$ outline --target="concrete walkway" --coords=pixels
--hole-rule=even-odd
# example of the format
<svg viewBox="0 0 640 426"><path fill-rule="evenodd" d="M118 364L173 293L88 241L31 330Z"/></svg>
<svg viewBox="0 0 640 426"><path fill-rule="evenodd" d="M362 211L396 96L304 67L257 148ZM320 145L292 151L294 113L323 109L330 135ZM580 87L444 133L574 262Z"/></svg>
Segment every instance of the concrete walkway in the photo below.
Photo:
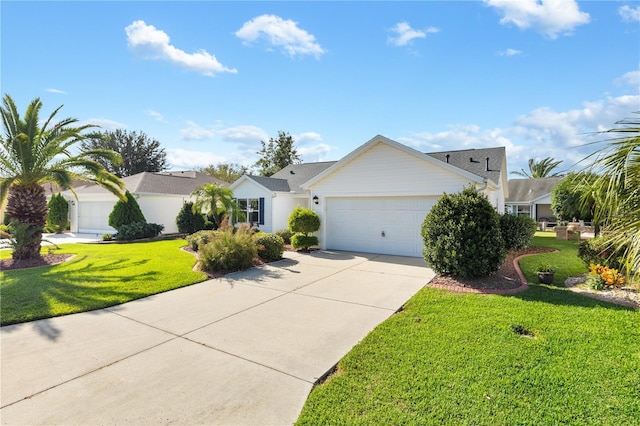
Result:
<svg viewBox="0 0 640 426"><path fill-rule="evenodd" d="M0 420L4 424L292 424L297 418L314 383L375 327L390 316L434 276L422 259L340 252L316 252L312 254L287 253L285 260L102 310L4 327L0 329L1 369Z"/></svg>

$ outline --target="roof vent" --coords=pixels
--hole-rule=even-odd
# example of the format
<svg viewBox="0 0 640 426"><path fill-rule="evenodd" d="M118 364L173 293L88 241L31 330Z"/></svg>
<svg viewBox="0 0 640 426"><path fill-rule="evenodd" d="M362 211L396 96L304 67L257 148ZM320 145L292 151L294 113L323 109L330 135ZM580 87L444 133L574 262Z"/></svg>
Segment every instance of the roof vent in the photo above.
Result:
<svg viewBox="0 0 640 426"><path fill-rule="evenodd" d="M488 171L486 172L490 171L489 164L490 158L488 157L486 157L486 166L485 171Z"/></svg>
<svg viewBox="0 0 640 426"><path fill-rule="evenodd" d="M292 170L290 170L290 174L292 174L292 175L296 173Z"/></svg>
<svg viewBox="0 0 640 426"><path fill-rule="evenodd" d="M450 154L446 154L445 156L446 162L447 163L449 163Z"/></svg>
<svg viewBox="0 0 640 426"><path fill-rule="evenodd" d="M470 162L473 163L479 163L479 161L473 159L473 157L470 157Z"/></svg>

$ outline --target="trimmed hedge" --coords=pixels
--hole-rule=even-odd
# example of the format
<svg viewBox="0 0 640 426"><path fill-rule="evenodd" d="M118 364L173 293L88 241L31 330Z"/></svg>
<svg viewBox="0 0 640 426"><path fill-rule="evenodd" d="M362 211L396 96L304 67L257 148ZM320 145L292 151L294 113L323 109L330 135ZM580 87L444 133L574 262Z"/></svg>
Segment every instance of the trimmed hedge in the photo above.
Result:
<svg viewBox="0 0 640 426"><path fill-rule="evenodd" d="M257 246L258 256L263 260L268 262L281 259L284 251L284 241L279 235L260 232L255 235L255 242Z"/></svg>
<svg viewBox="0 0 640 426"><path fill-rule="evenodd" d="M512 214L504 214L500 216L500 227L506 250L521 250L529 246L537 228L537 223L533 218L526 216L519 216Z"/></svg>
<svg viewBox="0 0 640 426"><path fill-rule="evenodd" d="M293 248L306 250L311 246L318 244L318 238L309 234L317 231L320 227L320 219L316 212L311 209L297 206L292 212L288 219L288 229L295 234L291 238L291 244Z"/></svg>
<svg viewBox="0 0 640 426"><path fill-rule="evenodd" d="M119 227L114 239L122 241L128 241L146 238L153 238L159 235L165 227L162 225L143 222L137 222L126 225L123 225Z"/></svg>
<svg viewBox="0 0 640 426"><path fill-rule="evenodd" d="M286 244L291 244L291 238L293 234L289 229L280 229L275 232L275 234L279 236L283 239L285 245Z"/></svg>

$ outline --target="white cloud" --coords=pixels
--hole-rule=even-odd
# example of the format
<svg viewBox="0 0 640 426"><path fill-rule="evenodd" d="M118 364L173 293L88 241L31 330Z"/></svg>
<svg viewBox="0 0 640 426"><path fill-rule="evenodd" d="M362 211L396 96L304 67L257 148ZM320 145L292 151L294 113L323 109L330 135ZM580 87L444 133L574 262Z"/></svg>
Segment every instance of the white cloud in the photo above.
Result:
<svg viewBox="0 0 640 426"><path fill-rule="evenodd" d="M640 87L640 70L631 71L626 73L620 77L614 80L614 83L618 85L627 85L632 88L638 90Z"/></svg>
<svg viewBox="0 0 640 426"><path fill-rule="evenodd" d="M623 21L628 22L640 22L640 6L632 7L628 5L624 5L619 8L618 11Z"/></svg>
<svg viewBox="0 0 640 426"><path fill-rule="evenodd" d="M62 94L66 95L67 93L68 92L58 89L52 88L48 88L44 90L47 92L57 94Z"/></svg>
<svg viewBox="0 0 640 426"><path fill-rule="evenodd" d="M156 111L150 109L145 112L150 116L156 120L160 122L166 122L162 114Z"/></svg>
<svg viewBox="0 0 640 426"><path fill-rule="evenodd" d="M278 16L272 15L262 15L244 23L244 24L234 35L243 40L244 44L249 44L261 38L266 39L271 45L281 47L289 56L304 55L314 55L317 59L326 52L315 39L315 36L298 27L297 23L291 20L285 20Z"/></svg>
<svg viewBox="0 0 640 426"><path fill-rule="evenodd" d="M323 143L311 146L307 146L301 147L297 149L299 155L303 158L305 162L312 162L325 161L328 155L331 151L333 147Z"/></svg>
<svg viewBox="0 0 640 426"><path fill-rule="evenodd" d="M217 133L226 141L248 145L253 145L258 144L261 140L267 141L269 138L267 133L262 129L256 126L248 125L237 126L218 130Z"/></svg>
<svg viewBox="0 0 640 426"><path fill-rule="evenodd" d="M399 47L409 45L414 39L421 38L426 38L427 33L435 33L439 32L439 29L434 27L430 27L425 30L412 29L408 22L399 22L392 28L387 31L394 33L395 35L388 37L388 43Z"/></svg>
<svg viewBox="0 0 640 426"><path fill-rule="evenodd" d="M202 127L196 123L192 121L187 121L188 127L180 130L183 140L192 141L213 139L215 136L215 131L211 129L207 129Z"/></svg>
<svg viewBox="0 0 640 426"><path fill-rule="evenodd" d="M79 125L84 125L89 124L99 126L100 128L108 130L125 129L128 127L126 124L118 122L113 120L101 118L90 118L83 121Z"/></svg>
<svg viewBox="0 0 640 426"><path fill-rule="evenodd" d="M516 49L508 48L507 49L498 53L501 56L516 56L522 54L522 51Z"/></svg>
<svg viewBox="0 0 640 426"><path fill-rule="evenodd" d="M181 149L166 148L168 162L170 165L170 169L177 169L188 170L207 166L211 164L215 164L227 161L226 158L216 155L211 152L197 151L192 151Z"/></svg>
<svg viewBox="0 0 640 426"><path fill-rule="evenodd" d="M527 169L528 158L540 158L551 157L563 161L562 168L567 169L573 167L598 147L586 144L600 140L604 137L596 133L613 128L615 122L630 116L632 112L640 109L640 95L627 95L618 97L613 97L585 103L579 108L559 113L547 107L538 108L517 118L512 126L485 130L474 124L456 124L441 132L420 132L396 140L426 152L465 149L495 146L505 146L509 170Z"/></svg>
<svg viewBox="0 0 640 426"><path fill-rule="evenodd" d="M158 29L151 25L147 25L144 21L138 20L125 28L127 36L128 44L134 52L148 59L157 59L166 60L172 63L185 68L202 73L203 75L210 76L221 73L236 73L238 70L225 67L218 61L214 55L210 54L204 50L200 50L194 53L188 53L171 45L169 36L163 31Z"/></svg>
<svg viewBox="0 0 640 426"><path fill-rule="evenodd" d="M522 29L533 29L552 39L556 39L560 35L569 35L577 26L586 24L590 22L590 14L580 11L576 0L483 0L486 4L499 10L503 16L499 22L503 24L513 24Z"/></svg>
<svg viewBox="0 0 640 426"><path fill-rule="evenodd" d="M304 144L311 141L317 142L322 140L322 138L320 134L315 132L304 132L296 135L292 135L293 139L298 143L300 144Z"/></svg>

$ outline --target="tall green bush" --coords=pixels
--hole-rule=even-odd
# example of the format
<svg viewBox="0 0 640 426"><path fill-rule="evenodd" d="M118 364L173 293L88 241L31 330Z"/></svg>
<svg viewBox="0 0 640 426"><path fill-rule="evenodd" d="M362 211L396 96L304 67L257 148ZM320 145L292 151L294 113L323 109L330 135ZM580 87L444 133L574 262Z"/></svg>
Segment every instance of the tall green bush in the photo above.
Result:
<svg viewBox="0 0 640 426"><path fill-rule="evenodd" d="M484 194L479 194L473 187L467 187L459 194L444 194L430 211L424 221L421 232L425 246L423 252L426 263L438 273L459 276L465 278L473 278L485 276L499 269L504 261L506 253L500 229L499 216Z"/></svg>
<svg viewBox="0 0 640 426"><path fill-rule="evenodd" d="M521 250L528 247L535 233L537 227L537 223L533 218L526 216L519 216L512 214L504 214L500 216L500 225L502 237L504 241L506 250Z"/></svg>
<svg viewBox="0 0 640 426"><path fill-rule="evenodd" d="M46 224L46 228L56 233L61 233L68 228L68 203L61 194L53 194L48 204L49 211L47 215Z"/></svg>
<svg viewBox="0 0 640 426"><path fill-rule="evenodd" d="M189 234L205 229L205 218L203 214L198 211L195 211L193 202L185 202L183 205L176 218L176 222L179 232Z"/></svg>
<svg viewBox="0 0 640 426"><path fill-rule="evenodd" d="M292 247L297 249L300 248L306 250L310 247L318 244L318 238L310 234L319 230L320 226L320 219L316 212L311 209L297 206L288 218L288 229L295 234L291 238Z"/></svg>
<svg viewBox="0 0 640 426"><path fill-rule="evenodd" d="M123 225L129 225L133 223L145 223L146 220L134 196L127 190L125 194L126 201L121 199L118 200L109 216L108 224L113 228L118 229Z"/></svg>

